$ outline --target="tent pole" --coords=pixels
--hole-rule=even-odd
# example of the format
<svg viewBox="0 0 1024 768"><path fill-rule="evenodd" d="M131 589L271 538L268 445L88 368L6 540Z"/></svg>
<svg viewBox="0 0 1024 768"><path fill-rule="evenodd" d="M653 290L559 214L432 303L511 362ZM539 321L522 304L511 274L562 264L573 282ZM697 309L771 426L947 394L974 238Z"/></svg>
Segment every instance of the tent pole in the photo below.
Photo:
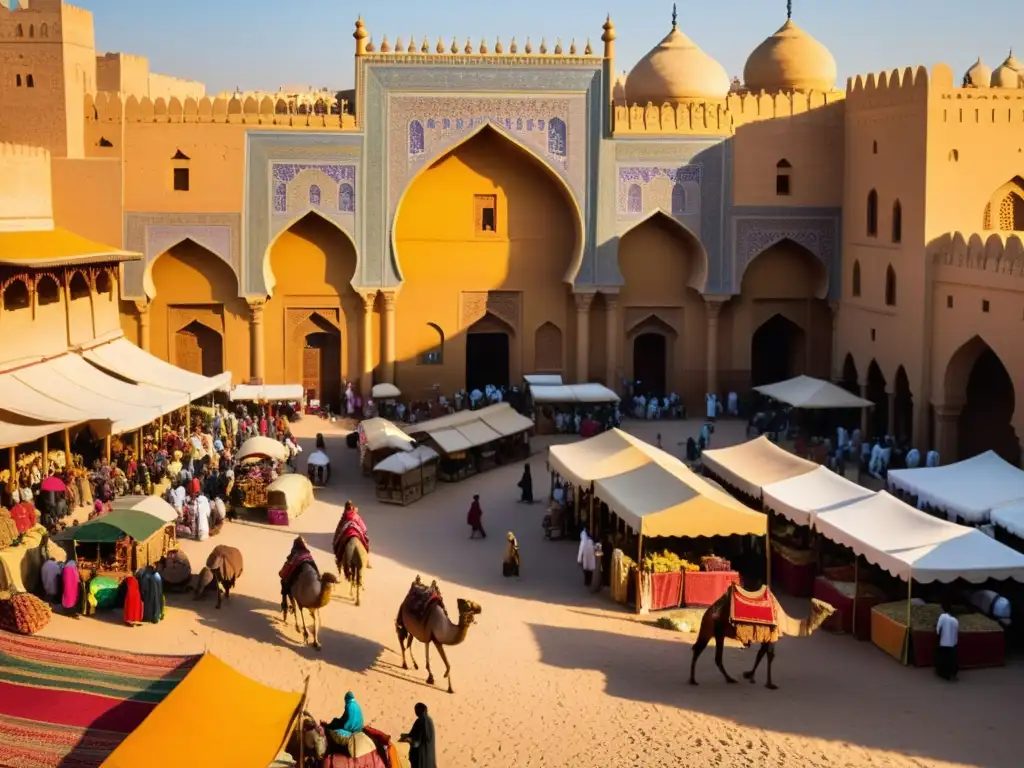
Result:
<svg viewBox="0 0 1024 768"><path fill-rule="evenodd" d="M909 653L912 634L911 620L912 618L911 606L912 592L912 575L908 573L907 611L906 616L906 630L902 660L905 665L909 663Z"/></svg>
<svg viewBox="0 0 1024 768"><path fill-rule="evenodd" d="M766 577L765 584L770 590L771 586L771 536L770 532L771 520L771 513L769 509L766 514L767 518L765 539L766 557Z"/></svg>
<svg viewBox="0 0 1024 768"><path fill-rule="evenodd" d="M638 531L637 560L637 575L636 598L636 612L639 614L642 610L642 582L643 584L642 569L643 533Z"/></svg>
<svg viewBox="0 0 1024 768"><path fill-rule="evenodd" d="M49 453L48 440L48 435L44 435L42 438L43 472L47 472L49 465L48 455Z"/></svg>
<svg viewBox="0 0 1024 768"><path fill-rule="evenodd" d="M298 756L297 765L301 768L305 765L304 742L304 720L303 722L306 700L307 702L309 683L308 675L305 680L303 693L299 703L297 722L295 726L298 737ZM288 744L286 739L285 744Z"/></svg>
<svg viewBox="0 0 1024 768"><path fill-rule="evenodd" d="M579 507L580 498L579 489L579 485L573 484L574 494L574 501L573 505L574 509L574 515L578 523L580 522L581 518Z"/></svg>
<svg viewBox="0 0 1024 768"><path fill-rule="evenodd" d="M158 429L157 434L158 448L163 442L163 422L164 418L162 413L158 420Z"/></svg>
<svg viewBox="0 0 1024 768"><path fill-rule="evenodd" d="M71 465L71 446L70 429L66 426L63 431L65 458L66 464Z"/></svg>
<svg viewBox="0 0 1024 768"><path fill-rule="evenodd" d="M111 436L108 434L104 439L104 449L105 457L108 463L110 462L112 450L111 443L112 443Z"/></svg>
<svg viewBox="0 0 1024 768"><path fill-rule="evenodd" d="M17 482L18 478L18 474L16 468L16 446L11 445L8 449L8 455L10 474L10 481L12 484Z"/></svg>
<svg viewBox="0 0 1024 768"><path fill-rule="evenodd" d="M191 436L191 402L188 402L185 407L186 412L185 416L186 430L186 436Z"/></svg>
<svg viewBox="0 0 1024 768"><path fill-rule="evenodd" d="M851 629L852 633L856 634L856 622L857 598L859 591L859 556L855 556L854 580L853 613L851 619L852 624Z"/></svg>
<svg viewBox="0 0 1024 768"><path fill-rule="evenodd" d="M589 530L592 537L595 535L594 514L594 483L591 481L589 499Z"/></svg>

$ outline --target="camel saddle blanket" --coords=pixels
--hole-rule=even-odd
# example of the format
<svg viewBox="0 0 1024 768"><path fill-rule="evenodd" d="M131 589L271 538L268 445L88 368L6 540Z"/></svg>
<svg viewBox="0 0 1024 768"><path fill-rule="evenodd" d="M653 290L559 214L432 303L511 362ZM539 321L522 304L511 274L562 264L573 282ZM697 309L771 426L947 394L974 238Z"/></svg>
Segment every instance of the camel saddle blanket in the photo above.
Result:
<svg viewBox="0 0 1024 768"><path fill-rule="evenodd" d="M300 552L295 556L288 559L279 573L280 578L283 582L288 583L292 577L296 575L300 567L307 563L311 563L314 569L319 573L319 571L310 552Z"/></svg>
<svg viewBox="0 0 1024 768"><path fill-rule="evenodd" d="M368 537L364 529L358 524L353 521L347 521L341 524L334 535L333 546L336 555L340 555L346 542L350 538L354 537L358 538L367 552L369 552L369 546Z"/></svg>
<svg viewBox="0 0 1024 768"><path fill-rule="evenodd" d="M404 602L404 606L419 622L424 622L435 605L439 605L446 612L441 592L436 588L420 584L413 584Z"/></svg>
<svg viewBox="0 0 1024 768"><path fill-rule="evenodd" d="M773 627L777 626L778 620L773 597L766 585L756 592L748 592L734 585L730 593L729 616L730 622L734 624L749 624Z"/></svg>

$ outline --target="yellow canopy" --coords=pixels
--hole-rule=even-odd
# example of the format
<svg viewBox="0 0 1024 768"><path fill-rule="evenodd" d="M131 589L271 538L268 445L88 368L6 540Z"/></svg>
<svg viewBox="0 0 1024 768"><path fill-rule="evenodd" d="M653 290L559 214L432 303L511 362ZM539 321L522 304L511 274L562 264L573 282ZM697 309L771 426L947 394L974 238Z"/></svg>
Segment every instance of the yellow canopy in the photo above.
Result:
<svg viewBox="0 0 1024 768"><path fill-rule="evenodd" d="M138 260L142 255L94 242L59 227L46 230L0 232L0 265L39 268L66 266L104 262L117 262Z"/></svg>
<svg viewBox="0 0 1024 768"><path fill-rule="evenodd" d="M303 694L281 691L263 685L238 672L213 655L207 652L186 677L114 751L103 763L103 768L176 768L183 765L192 768L219 768L223 766L270 766L284 747L302 706ZM172 735L181 731L182 724L187 724L184 737L175 739ZM215 707L216 712L210 709L213 702L224 702L225 706Z"/></svg>
<svg viewBox="0 0 1024 768"><path fill-rule="evenodd" d="M624 473L658 460L666 461L674 459L670 455L618 429L612 429L586 440L570 444L550 446L549 459L551 467L567 480L575 485L586 485L594 481Z"/></svg>
<svg viewBox="0 0 1024 768"><path fill-rule="evenodd" d="M799 457L774 444L765 435L741 444L716 450L706 450L701 455L702 464L714 474L728 484L752 497L761 498L763 486L808 473L818 468L818 464Z"/></svg>

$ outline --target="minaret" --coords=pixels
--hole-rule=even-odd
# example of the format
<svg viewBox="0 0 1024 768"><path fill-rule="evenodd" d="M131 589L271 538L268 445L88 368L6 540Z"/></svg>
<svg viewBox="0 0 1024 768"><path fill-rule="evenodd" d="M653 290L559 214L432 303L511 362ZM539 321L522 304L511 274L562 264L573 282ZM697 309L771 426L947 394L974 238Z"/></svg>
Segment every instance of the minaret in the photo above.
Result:
<svg viewBox="0 0 1024 768"><path fill-rule="evenodd" d="M614 125L614 112L615 108L614 99L615 68L614 63L614 42L616 38L614 26L609 13L603 26L603 32L601 39L604 44L603 76L606 88L606 106L607 104L605 135L610 138Z"/></svg>
<svg viewBox="0 0 1024 768"><path fill-rule="evenodd" d="M359 17L356 22L353 36L356 41L356 56L363 56L366 52L366 40L368 36L363 20Z"/></svg>

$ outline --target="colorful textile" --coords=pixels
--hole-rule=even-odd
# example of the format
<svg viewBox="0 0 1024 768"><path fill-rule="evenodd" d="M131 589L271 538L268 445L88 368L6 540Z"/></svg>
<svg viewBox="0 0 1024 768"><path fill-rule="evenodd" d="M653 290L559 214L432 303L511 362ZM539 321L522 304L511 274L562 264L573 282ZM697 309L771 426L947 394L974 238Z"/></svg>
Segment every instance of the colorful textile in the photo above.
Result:
<svg viewBox="0 0 1024 768"><path fill-rule="evenodd" d="M81 584L81 578L75 561L68 561L64 566L62 573L63 592L62 595L62 604L65 609L73 609L78 605L79 599L79 592Z"/></svg>
<svg viewBox="0 0 1024 768"><path fill-rule="evenodd" d="M55 766L82 768L98 766L113 749L148 716L155 706L181 681L197 661L199 657L132 654L32 636L19 636L0 633L0 764L26 768L48 768Z"/></svg>
<svg viewBox="0 0 1024 768"><path fill-rule="evenodd" d="M417 581L413 583L402 606L419 621L423 622L434 606L438 605L445 611L443 599L440 590L435 583L428 587Z"/></svg>
<svg viewBox="0 0 1024 768"><path fill-rule="evenodd" d="M776 626L778 622L773 598L766 585L756 592L748 592L735 585L731 589L730 612L730 620L734 623L754 624L768 626Z"/></svg>
<svg viewBox="0 0 1024 768"><path fill-rule="evenodd" d="M308 550L297 552L287 560L278 575L283 582L288 583L301 566L307 562L312 563L316 567L312 554Z"/></svg>
<svg viewBox="0 0 1024 768"><path fill-rule="evenodd" d="M333 544L333 549L337 557L344 551L345 543L352 537L358 538L367 552L369 551L369 541L366 533L365 526L360 526L356 521L352 520L347 521L343 519L339 525L334 535Z"/></svg>
<svg viewBox="0 0 1024 768"><path fill-rule="evenodd" d="M123 619L126 624L140 624L143 620L143 604L137 579L131 575L126 581L126 591L123 615Z"/></svg>

